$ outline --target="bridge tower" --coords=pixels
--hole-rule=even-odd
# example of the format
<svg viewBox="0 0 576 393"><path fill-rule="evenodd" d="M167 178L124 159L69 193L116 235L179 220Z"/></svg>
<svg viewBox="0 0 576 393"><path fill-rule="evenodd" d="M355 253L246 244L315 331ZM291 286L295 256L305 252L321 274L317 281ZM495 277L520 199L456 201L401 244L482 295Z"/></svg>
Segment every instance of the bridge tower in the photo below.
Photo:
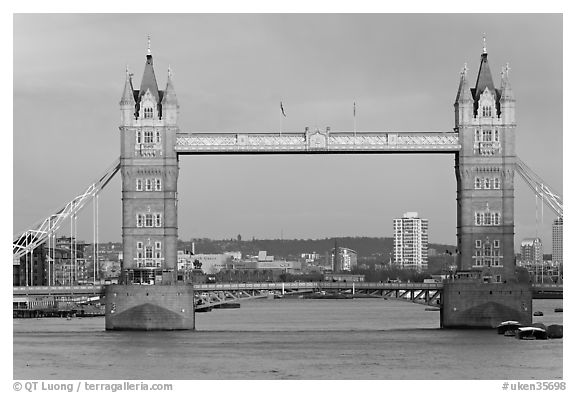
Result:
<svg viewBox="0 0 576 393"><path fill-rule="evenodd" d="M121 148L120 166L122 177L122 227L123 251L122 280L124 284L140 283L153 284L170 284L174 282L177 268L177 194L178 160L174 147L178 128L177 124L179 107L169 68L166 89L159 90L155 75L149 38L144 70L139 90L133 89L132 76L126 69L126 79L120 104L121 120L120 130Z"/></svg>
<svg viewBox="0 0 576 393"><path fill-rule="evenodd" d="M468 83L466 64L460 76L460 82L455 103L455 131L458 132L461 149L456 155L455 168L457 183L457 242L459 251L458 270L470 272L474 275L482 275L486 281L497 282L504 282L514 277L515 266L514 243L514 175L516 162L515 143L516 122L515 117L515 100L508 77L509 69L508 64L502 72L500 89L495 88L488 62L488 57L485 42L475 86L470 88Z"/></svg>

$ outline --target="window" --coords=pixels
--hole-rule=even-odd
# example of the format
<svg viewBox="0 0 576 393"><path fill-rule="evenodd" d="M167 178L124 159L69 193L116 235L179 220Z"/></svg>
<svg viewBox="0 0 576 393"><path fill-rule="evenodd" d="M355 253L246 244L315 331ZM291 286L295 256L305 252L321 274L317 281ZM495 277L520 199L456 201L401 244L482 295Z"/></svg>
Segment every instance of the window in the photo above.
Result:
<svg viewBox="0 0 576 393"><path fill-rule="evenodd" d="M481 240L476 240L475 245L476 243L476 248L481 248Z"/></svg>
<svg viewBox="0 0 576 393"><path fill-rule="evenodd" d="M153 143L153 132L151 131L144 131L144 143Z"/></svg>
<svg viewBox="0 0 576 393"><path fill-rule="evenodd" d="M137 180L136 178L136 190L138 191L142 191L142 179L138 178Z"/></svg>
<svg viewBox="0 0 576 393"><path fill-rule="evenodd" d="M496 177L493 179L494 189L500 189L500 179L499 177Z"/></svg>
<svg viewBox="0 0 576 393"><path fill-rule="evenodd" d="M139 251L138 253L137 251L137 257L138 259L142 259L143 257L143 253Z"/></svg>
<svg viewBox="0 0 576 393"><path fill-rule="evenodd" d="M491 142L492 140L492 130L483 130L483 141L486 142Z"/></svg>
<svg viewBox="0 0 576 393"><path fill-rule="evenodd" d="M482 255L482 250L479 249L475 251L476 258L477 257L481 257Z"/></svg>
<svg viewBox="0 0 576 393"><path fill-rule="evenodd" d="M485 117L491 117L492 115L492 107L490 106L483 106L482 109L482 116Z"/></svg>
<svg viewBox="0 0 576 393"><path fill-rule="evenodd" d="M143 243L141 242L137 242L137 249L139 249L139 250L143 248Z"/></svg>
<svg viewBox="0 0 576 393"><path fill-rule="evenodd" d="M145 119L149 119L153 118L153 108L151 107L144 107L144 117Z"/></svg>
<svg viewBox="0 0 576 393"><path fill-rule="evenodd" d="M146 191L152 191L152 179L146 179Z"/></svg>
<svg viewBox="0 0 576 393"><path fill-rule="evenodd" d="M480 130L476 129L475 132L475 142L480 142L481 138L480 137Z"/></svg>
<svg viewBox="0 0 576 393"><path fill-rule="evenodd" d="M500 247L500 243L499 240L494 240L493 242L494 248L498 248Z"/></svg>
<svg viewBox="0 0 576 393"><path fill-rule="evenodd" d="M483 225L483 214L478 212L476 212L475 215L475 222L477 226Z"/></svg>
<svg viewBox="0 0 576 393"><path fill-rule="evenodd" d="M146 246L145 251L145 257L147 258L151 258L153 257L153 253L152 248L151 246Z"/></svg>
<svg viewBox="0 0 576 393"><path fill-rule="evenodd" d="M137 144L141 144L142 142L141 132L139 131L137 131L136 134L136 138Z"/></svg>
<svg viewBox="0 0 576 393"><path fill-rule="evenodd" d="M155 241L155 249L160 250L161 248L161 242L157 241L156 243Z"/></svg>
<svg viewBox="0 0 576 393"><path fill-rule="evenodd" d="M500 213L496 212L495 214L494 212L493 224L496 225L500 225Z"/></svg>
<svg viewBox="0 0 576 393"><path fill-rule="evenodd" d="M157 191L161 191L162 187L161 189L161 179L157 178L155 180L155 190Z"/></svg>
<svg viewBox="0 0 576 393"><path fill-rule="evenodd" d="M161 215L160 213L156 213L155 216L155 226L157 227L161 227Z"/></svg>
<svg viewBox="0 0 576 393"><path fill-rule="evenodd" d="M155 254L155 258L157 259L160 259L161 257L161 252L157 251Z"/></svg>
<svg viewBox="0 0 576 393"><path fill-rule="evenodd" d="M499 133L498 129L495 129L494 132L494 140L495 142L499 142Z"/></svg>
<svg viewBox="0 0 576 393"><path fill-rule="evenodd" d="M486 189L490 189L491 187L491 179L489 178L484 178L484 188Z"/></svg>
<svg viewBox="0 0 576 393"><path fill-rule="evenodd" d="M475 180L475 189L481 189L482 187L482 182L480 178L478 177L476 177Z"/></svg>
<svg viewBox="0 0 576 393"><path fill-rule="evenodd" d="M153 227L153 219L152 214L146 214L145 217L145 227Z"/></svg>
<svg viewBox="0 0 576 393"><path fill-rule="evenodd" d="M160 138L160 132L158 131L156 131L156 143L160 143L161 139Z"/></svg>
<svg viewBox="0 0 576 393"><path fill-rule="evenodd" d="M499 257L500 255L500 250L498 249L494 249L493 252L493 256L495 257Z"/></svg>
<svg viewBox="0 0 576 393"><path fill-rule="evenodd" d="M138 214L137 217L137 227L142 227L143 225L143 218L141 214Z"/></svg>
<svg viewBox="0 0 576 393"><path fill-rule="evenodd" d="M489 213L485 213L484 216L484 224L482 225L486 225L488 226L492 225L493 220L492 219L492 215Z"/></svg>

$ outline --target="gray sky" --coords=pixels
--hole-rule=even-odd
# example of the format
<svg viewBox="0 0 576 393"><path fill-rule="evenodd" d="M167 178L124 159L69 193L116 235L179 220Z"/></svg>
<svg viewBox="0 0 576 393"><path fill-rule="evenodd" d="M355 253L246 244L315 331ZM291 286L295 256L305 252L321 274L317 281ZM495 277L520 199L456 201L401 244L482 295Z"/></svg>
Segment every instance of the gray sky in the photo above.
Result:
<svg viewBox="0 0 576 393"><path fill-rule="evenodd" d="M145 60L147 34L151 35L156 75L161 89L165 86L167 69L170 64L180 105L180 129L188 132L274 132L280 127L279 100L285 103L284 131L303 132L305 126L349 130L353 127L352 102L357 102L357 129L371 131L450 131L454 125L453 105L463 64L468 63L470 82L473 86L482 50L482 32L487 34L488 59L497 87L500 83L500 69L509 61L511 82L517 101L517 154L555 189L562 192L562 15L528 15L437 14L433 15L372 14L208 15L111 15L19 15L14 16L14 169L14 232L24 230L78 195L119 156L119 102L123 88L125 67L128 63L139 87ZM304 238L320 238L334 236L392 236L392 220L411 210L430 220L430 241L456 244L456 186L453 155L340 156L185 156L180 159L179 196L179 238L199 237L228 238L241 234L245 238ZM543 238L546 253L551 251L551 225L554 215L545 207L543 224L536 225L536 199L518 175L516 186L516 241L537 235ZM119 174L100 197L100 240L121 241L121 202ZM80 217L79 238L92 241L92 210L90 205Z"/></svg>

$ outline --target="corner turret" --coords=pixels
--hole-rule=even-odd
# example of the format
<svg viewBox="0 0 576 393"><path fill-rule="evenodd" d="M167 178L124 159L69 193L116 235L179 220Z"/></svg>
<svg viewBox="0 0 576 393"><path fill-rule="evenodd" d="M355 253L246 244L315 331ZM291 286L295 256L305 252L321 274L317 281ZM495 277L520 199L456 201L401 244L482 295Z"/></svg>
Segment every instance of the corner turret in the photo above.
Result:
<svg viewBox="0 0 576 393"><path fill-rule="evenodd" d="M473 98L471 93L469 87L467 79L467 65L465 64L460 74L460 81L458 90L456 98L454 105L455 109L455 127L458 128L462 124L468 123L472 120L473 116Z"/></svg>
<svg viewBox="0 0 576 393"><path fill-rule="evenodd" d="M509 72L510 68L508 62L505 68L503 68L501 75L501 87L500 108L501 118L503 123L508 124L515 124L515 99L509 79Z"/></svg>
<svg viewBox="0 0 576 393"><path fill-rule="evenodd" d="M121 113L121 125L125 125L127 126L132 125L133 121L135 118L135 112L136 102L134 96L134 92L132 84L132 74L130 74L127 65L126 70L126 78L122 97L120 103L119 102Z"/></svg>
<svg viewBox="0 0 576 393"><path fill-rule="evenodd" d="M179 106L176 94L173 86L172 79L172 74L169 66L168 71L167 84L163 94L163 98L161 104L163 116L164 121L166 125L174 125L177 123L179 110Z"/></svg>

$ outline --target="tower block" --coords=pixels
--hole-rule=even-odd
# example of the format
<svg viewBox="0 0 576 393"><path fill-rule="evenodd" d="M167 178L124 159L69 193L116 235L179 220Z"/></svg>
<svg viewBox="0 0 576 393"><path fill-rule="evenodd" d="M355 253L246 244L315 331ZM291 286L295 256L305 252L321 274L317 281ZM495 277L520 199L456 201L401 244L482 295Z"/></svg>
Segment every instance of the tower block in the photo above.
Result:
<svg viewBox="0 0 576 393"><path fill-rule="evenodd" d="M488 55L484 48L475 87L469 88L466 65L461 73L459 86L455 104L455 129L458 133L461 150L456 156L455 167L457 182L457 240L459 252L458 270L468 272L473 276L481 276L486 282L506 282L514 277L515 267L514 244L514 175L516 162L515 141L516 124L515 117L515 100L508 77L509 68L503 69L500 89L495 88L488 62Z"/></svg>
<svg viewBox="0 0 576 393"><path fill-rule="evenodd" d="M108 286L106 290L106 307L105 322L107 330L174 330L194 329L194 294L191 286L177 285L177 198L178 160L175 148L179 106L169 70L166 87L163 91L158 89L149 42L148 51L139 91L133 88L132 76L127 70L123 94L120 102L121 122L120 126L122 191L122 224L123 256L121 284Z"/></svg>

